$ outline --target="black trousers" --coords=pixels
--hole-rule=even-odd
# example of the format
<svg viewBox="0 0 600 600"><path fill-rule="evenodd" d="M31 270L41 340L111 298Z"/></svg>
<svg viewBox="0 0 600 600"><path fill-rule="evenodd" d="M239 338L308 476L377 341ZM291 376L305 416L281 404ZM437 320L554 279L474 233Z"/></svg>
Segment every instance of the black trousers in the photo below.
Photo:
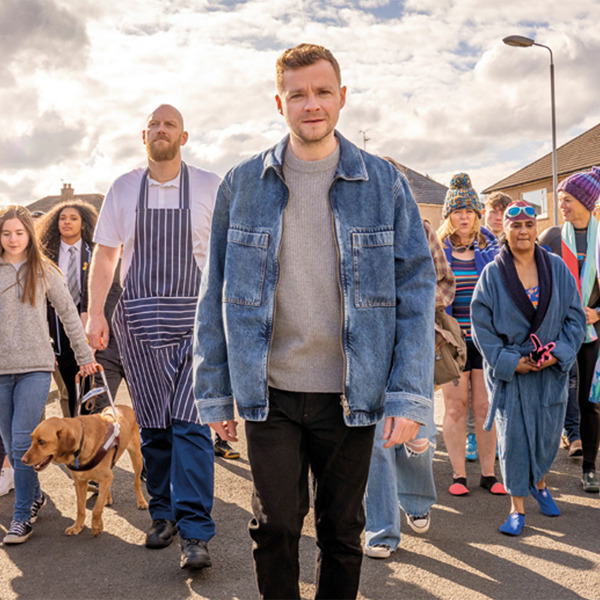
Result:
<svg viewBox="0 0 600 600"><path fill-rule="evenodd" d="M77 364L73 351L70 347L64 348L61 356L57 356L57 365L66 388L68 395L69 412L71 417L75 417L75 410L78 399L79 391L79 386L76 382L76 377L79 372L79 367ZM83 415L101 412L102 409L109 405L109 401L105 394L103 394L95 397L95 404L92 410L88 411L83 405L79 414ZM87 393L91 387L91 378L88 377L83 391ZM99 379L98 384L101 384Z"/></svg>
<svg viewBox="0 0 600 600"><path fill-rule="evenodd" d="M304 518L309 510L309 467L314 476L314 508L318 551L316 571L316 599L355 598L358 591L362 558L361 535L365 522L363 499L368 476L375 426L347 427L344 423L339 394L320 394L285 391L270 389L270 408L266 422L246 422L247 447L254 485L252 504L254 517L249 523L258 588L262 598L299 598L299 575L298 546Z"/></svg>
<svg viewBox="0 0 600 600"><path fill-rule="evenodd" d="M579 379L578 397L580 413L580 431L583 453L583 471L594 470L600 442L600 403L589 402L589 398L594 371L600 345L600 339L592 342L582 344L577 356Z"/></svg>
<svg viewBox="0 0 600 600"><path fill-rule="evenodd" d="M126 377L120 356L118 346L115 337L111 335L109 344L106 349L96 352L95 357L96 361L103 367L108 387L114 402L115 401L117 392L122 381ZM104 408L110 405L109 400L105 393L96 397L96 407L95 412ZM94 375L94 386L99 386L103 383L100 375Z"/></svg>
<svg viewBox="0 0 600 600"><path fill-rule="evenodd" d="M78 395L78 387L75 380L79 369L73 352L69 345L69 347L63 349L61 355L57 356L57 365L66 388L68 395L69 412L71 417L75 417L75 411ZM85 410L82 410L81 414L85 414Z"/></svg>

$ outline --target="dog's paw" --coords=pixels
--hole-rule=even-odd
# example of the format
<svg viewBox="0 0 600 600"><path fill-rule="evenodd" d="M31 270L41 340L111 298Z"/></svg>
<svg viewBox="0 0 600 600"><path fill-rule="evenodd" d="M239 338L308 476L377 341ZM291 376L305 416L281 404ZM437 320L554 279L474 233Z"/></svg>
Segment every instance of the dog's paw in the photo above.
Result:
<svg viewBox="0 0 600 600"><path fill-rule="evenodd" d="M78 535L81 531L83 527L84 526L78 526L76 523L65 530L65 534L71 536Z"/></svg>
<svg viewBox="0 0 600 600"><path fill-rule="evenodd" d="M92 532L94 536L95 537L101 534L103 530L103 524L102 520L97 521L99 522L93 522L92 525Z"/></svg>
<svg viewBox="0 0 600 600"><path fill-rule="evenodd" d="M147 510L148 508L148 502L144 499L142 499L137 501L137 508L141 510Z"/></svg>

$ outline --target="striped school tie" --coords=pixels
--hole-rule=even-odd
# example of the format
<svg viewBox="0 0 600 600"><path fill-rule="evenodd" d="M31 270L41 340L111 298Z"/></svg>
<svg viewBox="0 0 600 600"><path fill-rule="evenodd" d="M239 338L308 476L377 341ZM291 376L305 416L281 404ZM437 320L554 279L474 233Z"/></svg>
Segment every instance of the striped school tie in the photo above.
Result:
<svg viewBox="0 0 600 600"><path fill-rule="evenodd" d="M78 266L77 263L77 256L75 247L71 247L69 250L70 255L67 272L67 279L68 287L75 305L78 305L81 297L80 288L77 273Z"/></svg>

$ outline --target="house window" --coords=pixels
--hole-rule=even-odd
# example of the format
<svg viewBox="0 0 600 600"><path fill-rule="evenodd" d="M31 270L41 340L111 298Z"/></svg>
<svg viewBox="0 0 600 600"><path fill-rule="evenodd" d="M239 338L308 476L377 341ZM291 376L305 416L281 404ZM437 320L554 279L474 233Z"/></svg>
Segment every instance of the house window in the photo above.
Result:
<svg viewBox="0 0 600 600"><path fill-rule="evenodd" d="M538 218L545 218L548 216L547 205L547 197L546 188L541 189L523 193L521 195L521 199L527 202L533 206L535 210L536 214Z"/></svg>

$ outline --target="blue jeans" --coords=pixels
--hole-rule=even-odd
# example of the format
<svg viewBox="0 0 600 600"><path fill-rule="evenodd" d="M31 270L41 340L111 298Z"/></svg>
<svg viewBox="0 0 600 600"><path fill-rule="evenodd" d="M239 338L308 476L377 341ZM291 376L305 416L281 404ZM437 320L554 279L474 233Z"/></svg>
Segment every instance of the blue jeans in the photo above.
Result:
<svg viewBox="0 0 600 600"><path fill-rule="evenodd" d="M180 537L184 539L198 539L209 541L215 534L215 525L211 515L214 493L214 451L209 426L173 419L170 426L164 429L154 428L141 428L142 452L147 474L147 489L150 496L149 508L151 519L166 519L176 522L179 528Z"/></svg>
<svg viewBox="0 0 600 600"><path fill-rule="evenodd" d="M15 499L14 510L14 521L29 522L32 503L41 495L38 477L33 467L24 465L21 459L31 444L30 434L40 422L49 392L51 376L51 372L32 372L14 375L0 375L0 430L6 451L14 470Z"/></svg>
<svg viewBox="0 0 600 600"><path fill-rule="evenodd" d="M377 424L365 499L366 513L365 540L367 546L385 544L395 550L400 542L400 508L410 516L420 516L427 513L436 500L432 463L435 449L431 444L424 453L409 458L403 445L383 449L384 442L382 438L384 421ZM435 426L432 421L420 428L417 438L426 438L435 443Z"/></svg>

